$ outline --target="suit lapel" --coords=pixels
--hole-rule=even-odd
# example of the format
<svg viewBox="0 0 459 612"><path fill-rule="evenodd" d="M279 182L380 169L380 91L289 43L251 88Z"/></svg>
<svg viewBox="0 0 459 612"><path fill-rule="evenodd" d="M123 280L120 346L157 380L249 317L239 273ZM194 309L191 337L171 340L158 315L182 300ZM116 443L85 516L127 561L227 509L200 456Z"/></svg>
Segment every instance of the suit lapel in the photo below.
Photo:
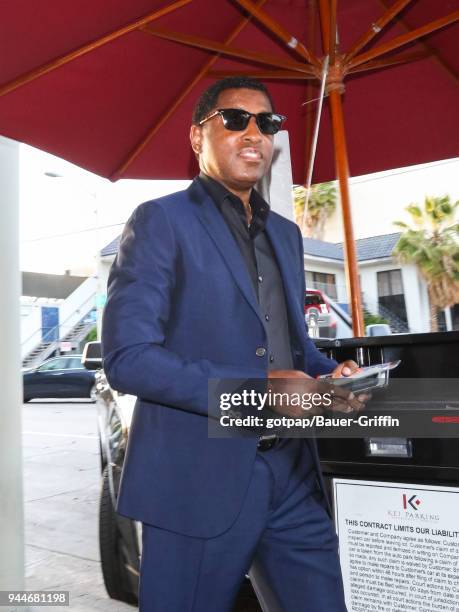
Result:
<svg viewBox="0 0 459 612"><path fill-rule="evenodd" d="M248 272L247 267L239 248L228 227L224 219L209 195L201 185L195 180L188 189L189 194L193 202L197 204L196 209L197 214L200 221L211 238L223 258L240 290L263 324L256 295Z"/></svg>

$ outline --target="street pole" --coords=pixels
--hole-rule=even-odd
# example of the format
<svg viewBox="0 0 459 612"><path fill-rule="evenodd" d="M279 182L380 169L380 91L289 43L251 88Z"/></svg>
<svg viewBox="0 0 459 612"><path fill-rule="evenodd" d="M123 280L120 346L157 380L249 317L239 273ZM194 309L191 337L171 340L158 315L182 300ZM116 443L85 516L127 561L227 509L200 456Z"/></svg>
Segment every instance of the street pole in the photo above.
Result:
<svg viewBox="0 0 459 612"><path fill-rule="evenodd" d="M24 539L23 494L21 421L22 398L20 336L20 306L21 284L19 265L19 146L16 142L0 137L0 183L2 187L0 206L0 275L2 286L0 294L0 386L2 397L0 404L0 590L18 590L24 588Z"/></svg>

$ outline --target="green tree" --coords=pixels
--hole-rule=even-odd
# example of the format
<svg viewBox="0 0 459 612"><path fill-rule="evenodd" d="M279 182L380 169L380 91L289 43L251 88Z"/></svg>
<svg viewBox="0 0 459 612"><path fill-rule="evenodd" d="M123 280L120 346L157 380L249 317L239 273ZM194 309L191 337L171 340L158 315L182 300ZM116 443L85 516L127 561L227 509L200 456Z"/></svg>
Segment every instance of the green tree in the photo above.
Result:
<svg viewBox="0 0 459 612"><path fill-rule="evenodd" d="M431 331L438 331L437 310L446 308L459 302L459 224L456 220L459 206L459 202L452 202L450 196L445 195L441 197L425 197L423 208L416 204L410 204L406 209L412 219L409 224L398 221L394 224L403 230L402 234L392 254L400 263L408 263L416 265L427 285L430 308L430 323Z"/></svg>
<svg viewBox="0 0 459 612"><path fill-rule="evenodd" d="M96 341L98 340L97 335L97 328L95 325L89 332L85 338L84 340L84 344L88 343L86 342Z"/></svg>
<svg viewBox="0 0 459 612"><path fill-rule="evenodd" d="M337 191L334 183L329 182L312 185L308 203L308 207L304 229L302 226L303 213L306 200L307 190L304 186L299 185L294 187L295 218L297 223L302 229L304 234L312 238L319 239L323 239L325 224L327 220L333 213L336 209L337 195Z"/></svg>
<svg viewBox="0 0 459 612"><path fill-rule="evenodd" d="M364 316L364 322L365 328L367 325L376 324L389 324L389 321L383 317L378 314L369 313L365 308L363 312Z"/></svg>

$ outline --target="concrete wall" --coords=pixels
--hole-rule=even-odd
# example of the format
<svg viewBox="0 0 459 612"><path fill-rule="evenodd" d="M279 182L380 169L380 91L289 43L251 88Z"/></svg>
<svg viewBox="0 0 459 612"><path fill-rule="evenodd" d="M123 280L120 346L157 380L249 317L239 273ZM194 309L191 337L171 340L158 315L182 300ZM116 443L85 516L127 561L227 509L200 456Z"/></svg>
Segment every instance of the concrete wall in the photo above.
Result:
<svg viewBox="0 0 459 612"><path fill-rule="evenodd" d="M0 294L0 339L1 343L0 360L0 381L2 396L0 404L0 590L24 589L24 562L22 445L21 424L22 413L21 409L22 391L20 368L20 315L19 310L20 288L19 255L19 176L18 143L4 138L0 138L0 182L2 186L0 206L0 276L2 283L2 290Z"/></svg>
<svg viewBox="0 0 459 612"><path fill-rule="evenodd" d="M430 322L429 301L426 283L419 275L414 265L405 265L401 267L408 321L410 332L415 333L430 332Z"/></svg>

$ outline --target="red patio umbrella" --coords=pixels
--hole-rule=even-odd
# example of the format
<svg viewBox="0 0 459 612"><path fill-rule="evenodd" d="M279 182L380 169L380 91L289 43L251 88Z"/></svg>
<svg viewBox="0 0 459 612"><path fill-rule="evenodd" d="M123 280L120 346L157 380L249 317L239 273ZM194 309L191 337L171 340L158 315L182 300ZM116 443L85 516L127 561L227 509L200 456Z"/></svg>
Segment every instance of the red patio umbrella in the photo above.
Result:
<svg viewBox="0 0 459 612"><path fill-rule="evenodd" d="M331 113L324 112L314 171L315 182L335 178L335 165L340 183L351 306L356 336L364 334L347 182L349 158L353 175L457 156L459 131L458 40L459 3L455 0L280 0L129 0L80 0L76 2L17 0L4 3L0 28L0 133L53 153L104 177L169 179L190 177L198 170L187 140L192 106L200 92L215 78L231 74L250 74L268 81L278 110L289 117L286 126L290 134L294 181L304 183L309 163L315 104L303 104L317 97L326 56L330 65L325 86Z"/></svg>

